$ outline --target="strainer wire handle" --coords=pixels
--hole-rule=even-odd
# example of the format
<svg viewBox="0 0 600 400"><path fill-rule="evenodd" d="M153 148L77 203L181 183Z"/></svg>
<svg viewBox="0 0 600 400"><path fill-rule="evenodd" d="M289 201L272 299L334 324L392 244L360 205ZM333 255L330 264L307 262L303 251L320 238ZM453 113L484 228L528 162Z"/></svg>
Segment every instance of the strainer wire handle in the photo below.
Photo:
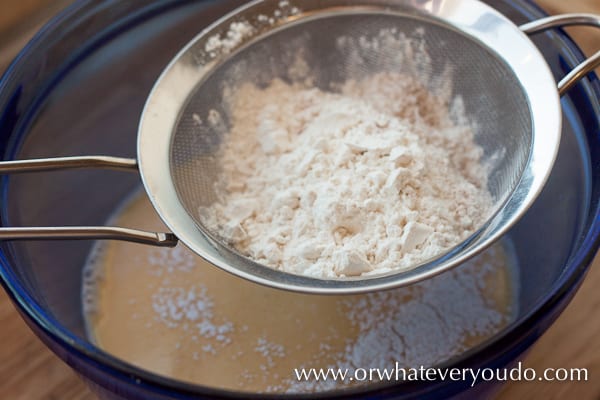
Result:
<svg viewBox="0 0 600 400"><path fill-rule="evenodd" d="M0 240L9 240L13 241L18 240L117 240L163 247L174 247L179 240L171 233L149 232L145 231L118 227L99 227L79 226L77 227L50 227L0 228Z"/></svg>
<svg viewBox="0 0 600 400"><path fill-rule="evenodd" d="M527 34L535 34L549 29L570 26L579 26L583 25L587 26L600 27L600 15L579 13L573 14L565 14L543 18L520 26L520 29ZM563 95L584 77L600 66L600 50L577 66L558 83L558 90L560 95Z"/></svg>
<svg viewBox="0 0 600 400"><path fill-rule="evenodd" d="M117 227L102 227L80 226L76 227L0 227L0 240L118 240L163 247L174 247L178 242L177 237L171 233L151 232L133 229ZM79 157L64 157L9 161L0 162L0 174L37 172L79 168L104 168L129 171L138 171L137 159L103 156L81 156Z"/></svg>
<svg viewBox="0 0 600 400"><path fill-rule="evenodd" d="M0 162L0 174L5 173L20 173L35 172L82 168L105 168L119 170L123 170L138 171L137 160L128 158L104 156L76 156L74 157L61 157L23 160L7 161Z"/></svg>

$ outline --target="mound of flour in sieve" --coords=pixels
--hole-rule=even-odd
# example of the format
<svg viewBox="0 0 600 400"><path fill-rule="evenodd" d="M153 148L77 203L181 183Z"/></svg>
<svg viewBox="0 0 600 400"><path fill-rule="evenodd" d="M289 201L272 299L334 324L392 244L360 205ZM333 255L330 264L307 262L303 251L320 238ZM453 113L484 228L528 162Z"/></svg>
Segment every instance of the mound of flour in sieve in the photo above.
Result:
<svg viewBox="0 0 600 400"><path fill-rule="evenodd" d="M247 84L237 90L231 98L231 128L219 153L222 169L216 189L219 200L209 207L199 210L204 223L243 254L262 264L288 272L321 278L357 276L410 268L416 264L439 255L471 235L488 217L493 202L487 188L486 173L480 162L483 151L474 141L474 133L468 124L452 122L462 120L460 103L432 95L413 79L396 73L380 73L360 81L349 81L336 93L301 87L274 80L266 89Z"/></svg>

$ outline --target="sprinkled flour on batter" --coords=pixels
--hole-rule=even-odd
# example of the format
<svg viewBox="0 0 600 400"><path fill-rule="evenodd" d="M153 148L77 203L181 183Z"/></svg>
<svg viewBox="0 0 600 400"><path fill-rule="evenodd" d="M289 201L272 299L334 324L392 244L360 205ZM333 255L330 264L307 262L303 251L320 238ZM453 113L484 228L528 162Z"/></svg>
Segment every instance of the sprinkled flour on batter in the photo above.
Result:
<svg viewBox="0 0 600 400"><path fill-rule="evenodd" d="M231 96L231 128L219 155L223 169L216 190L219 200L209 207L199 209L205 224L245 255L260 263L288 272L323 278L367 275L408 268L439 255L464 240L488 218L492 203L487 187L486 173L480 162L482 150L474 141L473 132L467 124L456 125L456 114L460 112L460 102L434 96L412 78L394 73L380 73L360 81L349 81L336 93L274 81L264 89L246 83Z"/></svg>

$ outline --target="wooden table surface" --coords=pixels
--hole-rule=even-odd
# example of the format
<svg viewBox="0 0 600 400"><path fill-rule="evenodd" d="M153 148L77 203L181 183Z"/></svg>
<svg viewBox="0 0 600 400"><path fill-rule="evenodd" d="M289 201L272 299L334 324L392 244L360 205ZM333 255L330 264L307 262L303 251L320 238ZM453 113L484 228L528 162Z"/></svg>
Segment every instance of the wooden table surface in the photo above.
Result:
<svg viewBox="0 0 600 400"><path fill-rule="evenodd" d="M573 301L559 319L538 342L524 361L524 367L530 367L540 371L546 368L588 368L590 381L585 382L507 383L497 400L527 399L534 400L565 399L600 400L600 289L600 256L597 256L583 285ZM0 289L0 400L91 400L95 398L74 373L47 349L29 330L14 309L4 292ZM0 0L0 71L43 21L69 0ZM538 0L550 13L569 12L595 12L600 14L600 0ZM600 34L588 28L569 30L584 50L590 53L600 48Z"/></svg>

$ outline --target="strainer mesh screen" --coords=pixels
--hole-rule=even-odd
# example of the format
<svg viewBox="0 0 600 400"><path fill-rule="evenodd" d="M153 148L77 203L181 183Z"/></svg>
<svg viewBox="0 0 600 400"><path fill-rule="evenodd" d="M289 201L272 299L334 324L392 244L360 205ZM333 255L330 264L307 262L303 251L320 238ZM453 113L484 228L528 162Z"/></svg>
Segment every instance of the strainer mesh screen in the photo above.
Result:
<svg viewBox="0 0 600 400"><path fill-rule="evenodd" d="M306 76L297 76L297 68L292 68L300 57L308 67L307 73L319 88L329 90L348 79L361 79L377 72L403 72L424 83L433 93L447 86L454 96L462 96L466 114L476 133L476 141L485 151L483 163L490 167L488 186L497 211L513 191L528 160L532 137L532 123L527 99L520 84L507 64L478 41L439 22L409 15L375 13L349 13L324 14L290 23L256 39L234 54L197 85L181 113L171 144L171 175L181 201L198 226L203 227L198 210L199 206L209 206L215 199L214 183L219 171L218 149L229 129L230 111L222 93L246 82L267 86L275 77L291 83ZM393 32L401 44L403 38L418 38L419 46L383 45L356 53L348 43L375 40L384 31ZM218 115L217 124L198 124L196 120L206 121L211 113Z"/></svg>

